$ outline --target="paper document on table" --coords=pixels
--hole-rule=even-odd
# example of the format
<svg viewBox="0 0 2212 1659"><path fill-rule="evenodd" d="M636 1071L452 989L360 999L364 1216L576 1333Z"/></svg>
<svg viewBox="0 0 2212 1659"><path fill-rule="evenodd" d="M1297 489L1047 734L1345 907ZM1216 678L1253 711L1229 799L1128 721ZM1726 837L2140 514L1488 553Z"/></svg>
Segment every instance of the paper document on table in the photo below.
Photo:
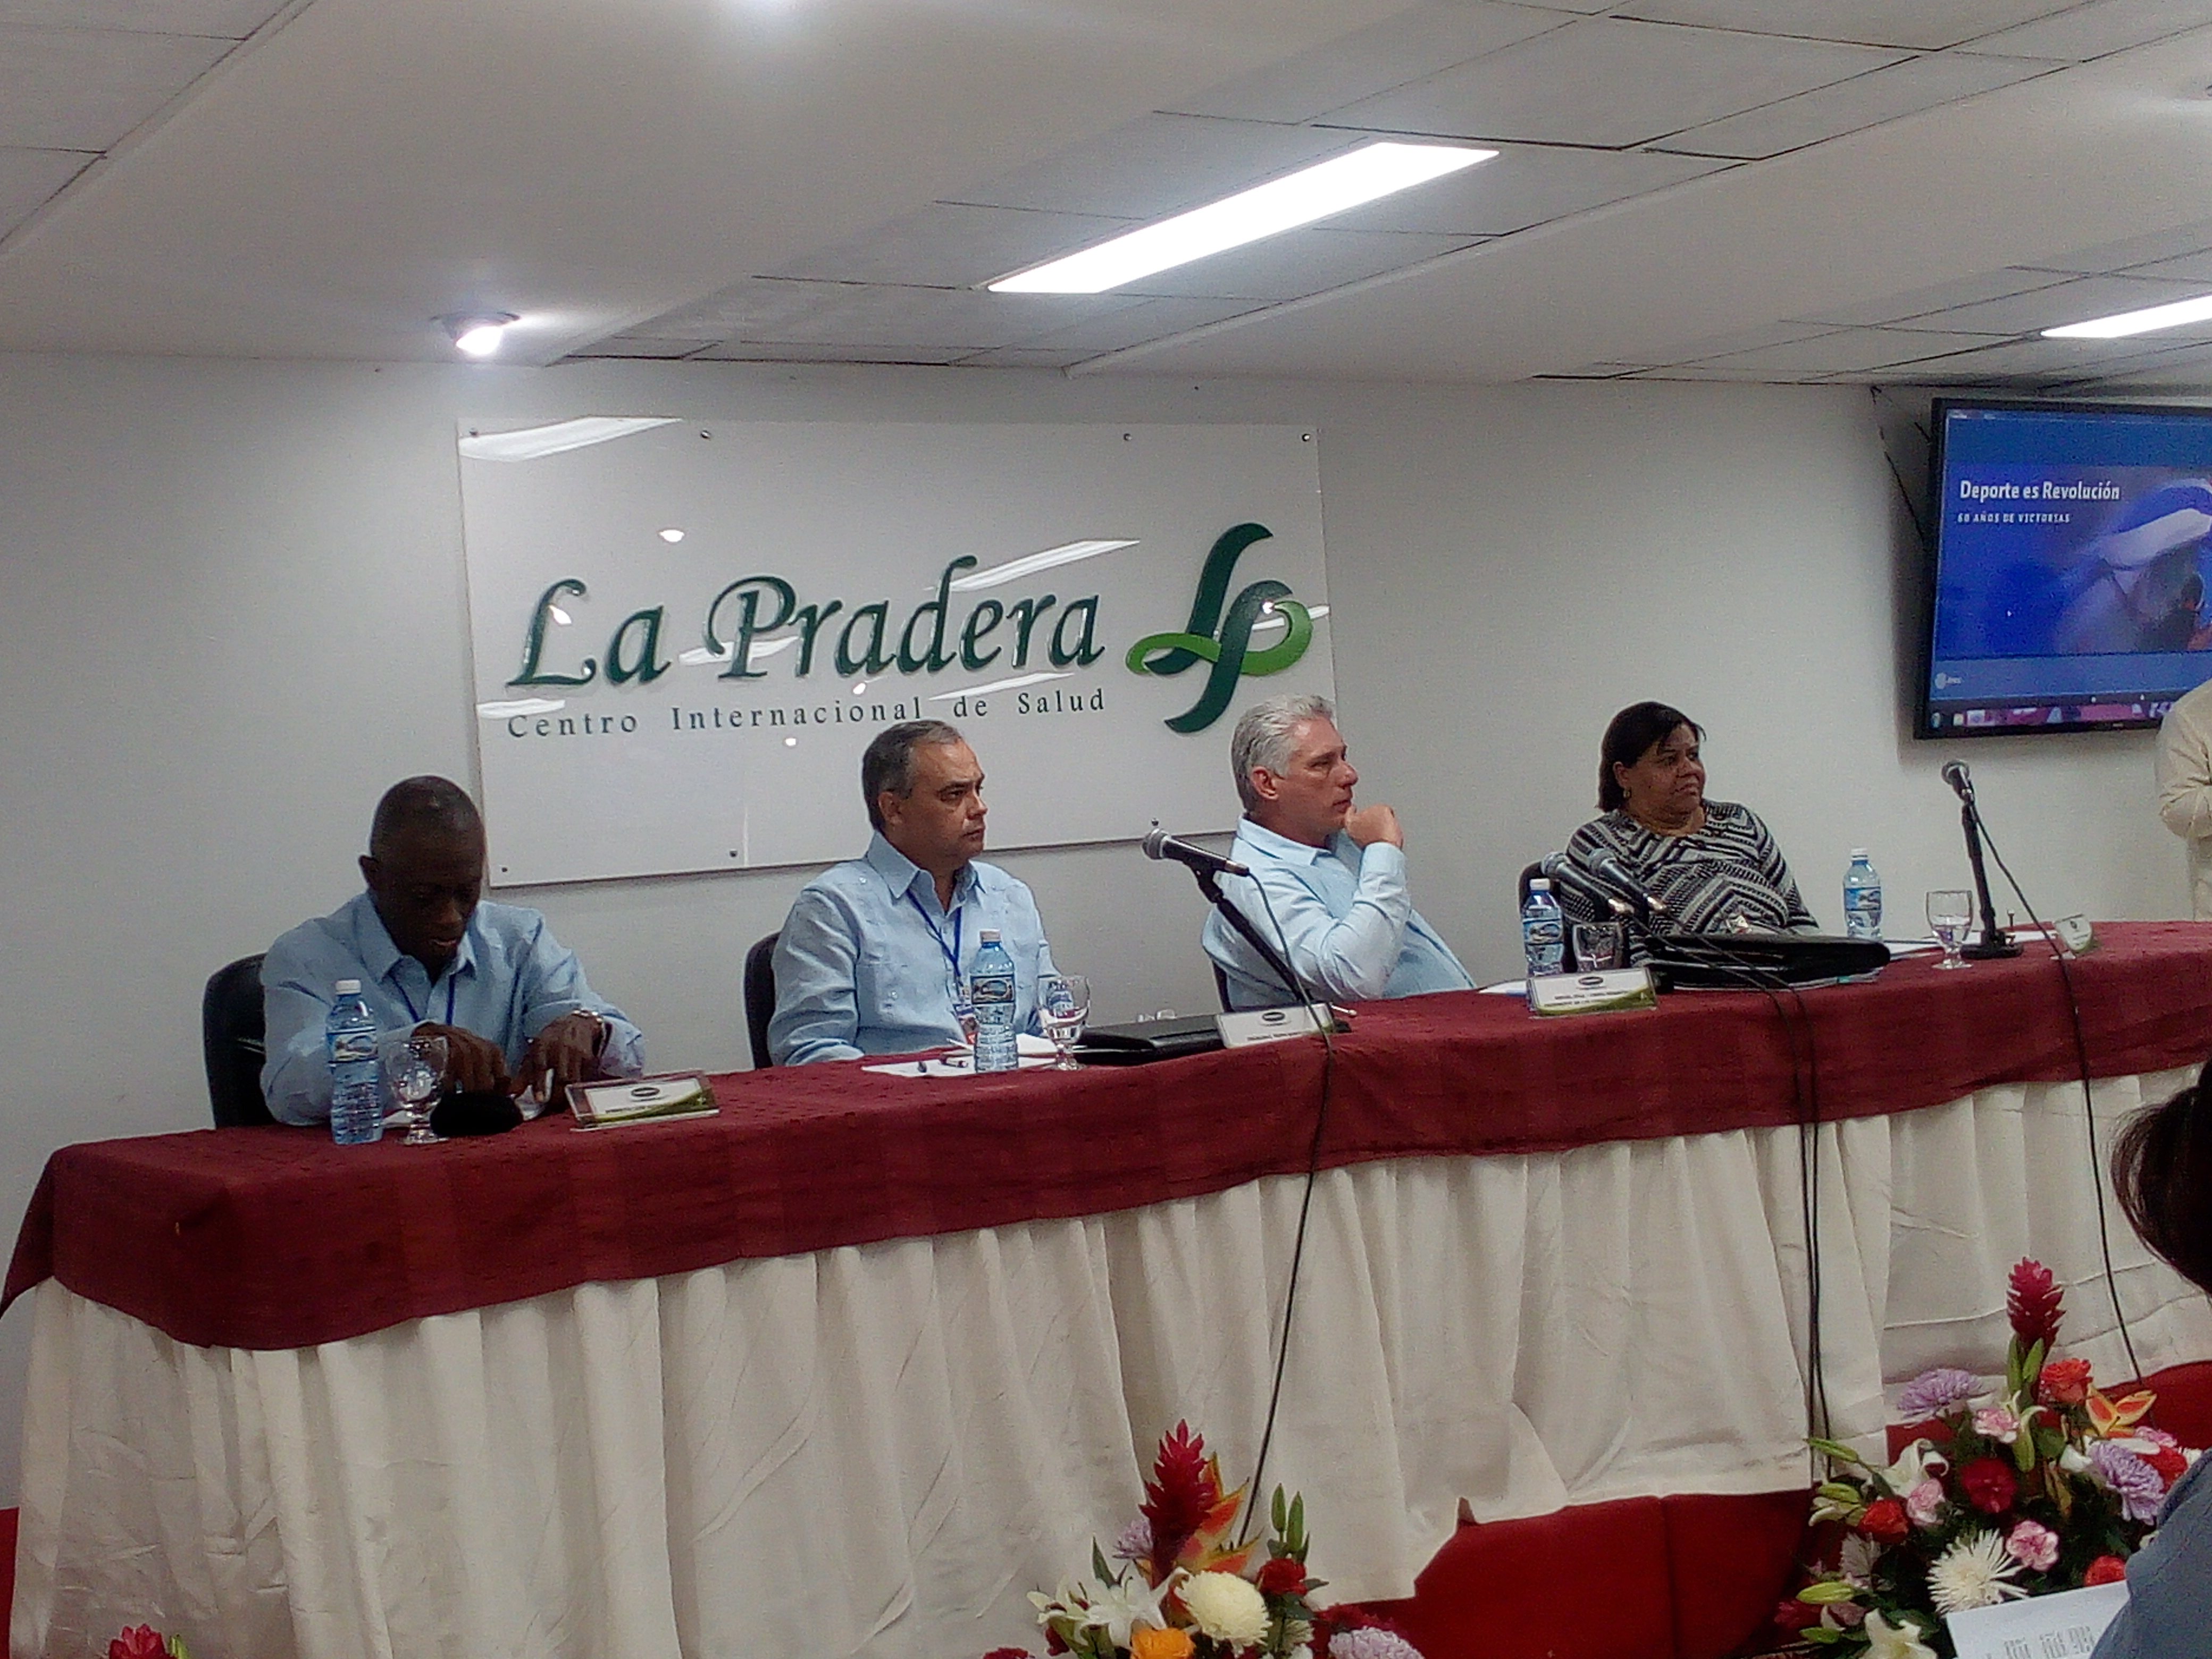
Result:
<svg viewBox="0 0 2212 1659"><path fill-rule="evenodd" d="M2123 1582L2018 1600L1952 1614L1947 1621L1959 1659L2087 1659L2128 1598L2128 1586Z"/></svg>

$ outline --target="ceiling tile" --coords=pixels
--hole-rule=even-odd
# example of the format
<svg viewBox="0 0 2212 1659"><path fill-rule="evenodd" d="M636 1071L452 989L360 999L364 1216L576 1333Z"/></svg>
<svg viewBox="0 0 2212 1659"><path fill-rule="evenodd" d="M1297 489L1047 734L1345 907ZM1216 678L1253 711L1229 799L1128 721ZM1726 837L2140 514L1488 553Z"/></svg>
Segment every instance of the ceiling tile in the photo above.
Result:
<svg viewBox="0 0 2212 1659"><path fill-rule="evenodd" d="M234 47L230 40L116 31L0 27L0 146L105 151L164 106Z"/></svg>
<svg viewBox="0 0 2212 1659"><path fill-rule="evenodd" d="M1872 328L1849 330L1700 362L1696 367L1745 369L1790 378L1863 370L1917 361L1977 343L2000 344L2002 336L1974 338Z"/></svg>
<svg viewBox="0 0 2212 1659"><path fill-rule="evenodd" d="M797 321L835 297L837 285L752 277L624 331L627 336L721 340L757 335Z"/></svg>
<svg viewBox="0 0 2212 1659"><path fill-rule="evenodd" d="M1816 338L1839 331L1832 325L1784 321L1696 340L1670 350L1664 356L1647 360L1651 364L1700 361Z"/></svg>
<svg viewBox="0 0 2212 1659"><path fill-rule="evenodd" d="M35 210L96 158L87 153L40 149L0 149L0 235L3 235Z"/></svg>
<svg viewBox="0 0 2212 1659"><path fill-rule="evenodd" d="M2112 374L2101 378L2105 383L2142 388L2175 389L2212 389L2212 346L2200 346L2116 367Z"/></svg>
<svg viewBox="0 0 2212 1659"><path fill-rule="evenodd" d="M2072 61L2085 61L2211 23L2203 0L2093 0L2056 16L1974 41L1978 52Z"/></svg>
<svg viewBox="0 0 2212 1659"><path fill-rule="evenodd" d="M2113 347L2125 342L2035 339L2018 340L1955 354L1930 356L1912 364L1914 375L1934 381L1955 374L2021 374L2076 378L2095 375L2144 354L2140 351L2115 353Z"/></svg>
<svg viewBox="0 0 2212 1659"><path fill-rule="evenodd" d="M1494 159L1330 220L1331 228L1480 236L1500 235L1711 173L1733 165L1723 160L1644 152L1538 146L1507 146Z"/></svg>
<svg viewBox="0 0 2212 1659"><path fill-rule="evenodd" d="M678 360L720 343L715 340L658 338L623 335L609 337L568 354L569 359L615 358L658 360Z"/></svg>
<svg viewBox="0 0 2212 1659"><path fill-rule="evenodd" d="M2057 65L2037 60L1949 52L1918 58L1675 135L1665 141L1667 149L1748 159L1771 156L2051 72Z"/></svg>
<svg viewBox="0 0 2212 1659"><path fill-rule="evenodd" d="M1054 349L1025 346L1000 348L959 358L960 367L1054 370L1067 368L1092 354L1065 349Z"/></svg>
<svg viewBox="0 0 2212 1659"><path fill-rule="evenodd" d="M1277 122L1300 122L1446 70L1574 21L1571 13L1515 4L1482 3L1433 3L1419 7L1177 104L1178 112L1200 115Z"/></svg>
<svg viewBox="0 0 2212 1659"><path fill-rule="evenodd" d="M2212 249L2205 249L2174 258L2130 268L2128 274L2142 277L2183 282L2200 287L2212 287Z"/></svg>
<svg viewBox="0 0 2212 1659"><path fill-rule="evenodd" d="M797 259L765 274L775 277L968 288L1090 245L1131 227L1131 220L953 204L937 204L839 246Z"/></svg>
<svg viewBox="0 0 2212 1659"><path fill-rule="evenodd" d="M1820 311L1804 319L1842 326L1899 322L1977 303L2057 286L2067 279L2047 271L2004 270L1947 283L1907 290L1863 303Z"/></svg>
<svg viewBox="0 0 2212 1659"><path fill-rule="evenodd" d="M1615 15L1778 35L1926 50L1940 49L2063 10L2077 0L1863 0L1847 4L1833 0L1634 0Z"/></svg>
<svg viewBox="0 0 2212 1659"><path fill-rule="evenodd" d="M1024 344L1036 349L1067 349L1085 357L1121 349L1201 327L1259 308L1252 301L1164 298L1141 301L1125 309L1092 318L1030 338Z"/></svg>
<svg viewBox="0 0 2212 1659"><path fill-rule="evenodd" d="M969 355L968 349L903 345L848 345L816 343L729 343L708 348L689 361L854 363L932 366L947 366Z"/></svg>
<svg viewBox="0 0 2212 1659"><path fill-rule="evenodd" d="M1474 244L1469 238L1309 228L1284 234L1133 282L1116 292L1154 296L1285 301L1407 267Z"/></svg>
<svg viewBox="0 0 2212 1659"><path fill-rule="evenodd" d="M1170 114L1154 114L1127 125L1098 140L954 196L962 204L1149 220L1186 209L1261 182L1271 176L1357 146L1355 136L1341 131Z"/></svg>
<svg viewBox="0 0 2212 1659"><path fill-rule="evenodd" d="M0 0L0 24L120 30L243 40L284 8L289 0Z"/></svg>
<svg viewBox="0 0 2212 1659"><path fill-rule="evenodd" d="M1337 111L1332 121L1364 129L1454 137L1622 147L1643 143L1880 68L1900 59L1897 52L1608 19L1582 21L1416 84Z"/></svg>
<svg viewBox="0 0 2212 1659"><path fill-rule="evenodd" d="M2212 219L2164 231L2069 252L2063 255L2021 262L2034 268L2094 274L2130 270L2212 249Z"/></svg>
<svg viewBox="0 0 2212 1659"><path fill-rule="evenodd" d="M2033 291L1926 313L1914 319L1920 325L1965 331L2019 335L2190 297L2192 289L2186 284L2154 282L2130 276L2084 276Z"/></svg>
<svg viewBox="0 0 2212 1659"><path fill-rule="evenodd" d="M739 337L748 342L784 344L838 344L878 348L890 346L966 353L1019 343L1077 320L1128 307L1133 301L1117 295L1078 296L993 294L978 290L896 287L889 285L808 284L823 289L819 303L801 316L744 331Z"/></svg>

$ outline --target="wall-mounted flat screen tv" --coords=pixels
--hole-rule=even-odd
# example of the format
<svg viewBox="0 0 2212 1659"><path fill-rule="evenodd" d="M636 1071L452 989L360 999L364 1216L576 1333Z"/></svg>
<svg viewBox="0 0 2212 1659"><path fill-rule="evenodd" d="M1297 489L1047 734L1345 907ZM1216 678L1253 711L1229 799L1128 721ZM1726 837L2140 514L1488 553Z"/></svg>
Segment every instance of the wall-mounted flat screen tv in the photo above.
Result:
<svg viewBox="0 0 2212 1659"><path fill-rule="evenodd" d="M2174 699L2212 674L2212 410L2185 407L2007 403L1942 399L1935 403L1931 471L1934 537L1917 735L1939 738L2154 726Z"/></svg>

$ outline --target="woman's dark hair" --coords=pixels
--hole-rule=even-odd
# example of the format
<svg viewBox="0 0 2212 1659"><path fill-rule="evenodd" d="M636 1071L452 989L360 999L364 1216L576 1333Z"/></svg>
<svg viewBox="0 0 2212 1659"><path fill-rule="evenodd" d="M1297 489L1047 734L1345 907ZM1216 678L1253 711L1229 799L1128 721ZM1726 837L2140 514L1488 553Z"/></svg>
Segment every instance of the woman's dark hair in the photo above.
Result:
<svg viewBox="0 0 2212 1659"><path fill-rule="evenodd" d="M1702 728L1675 708L1650 700L1623 708L1610 720L1601 741L1598 775L1598 807L1607 812L1624 807L1626 795L1613 775L1615 763L1632 767L1645 753L1679 728L1686 726L1700 741L1704 735Z"/></svg>
<svg viewBox="0 0 2212 1659"><path fill-rule="evenodd" d="M2199 1288L2212 1292L2212 1100L2203 1079L2163 1103L2141 1111L2123 1129L2112 1152L2113 1186L2128 1219L2147 1246Z"/></svg>

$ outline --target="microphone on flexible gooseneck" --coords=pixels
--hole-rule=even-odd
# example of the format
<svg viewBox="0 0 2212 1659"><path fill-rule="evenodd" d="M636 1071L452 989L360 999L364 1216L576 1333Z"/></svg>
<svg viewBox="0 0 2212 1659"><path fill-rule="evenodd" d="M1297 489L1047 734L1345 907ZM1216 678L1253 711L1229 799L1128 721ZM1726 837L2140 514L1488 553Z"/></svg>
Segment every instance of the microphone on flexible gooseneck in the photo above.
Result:
<svg viewBox="0 0 2212 1659"><path fill-rule="evenodd" d="M1633 906L1603 886L1564 853L1553 853L1538 862L1537 872L1553 884L1555 888L1572 893L1602 913L1608 911L1620 917L1633 914Z"/></svg>
<svg viewBox="0 0 2212 1659"><path fill-rule="evenodd" d="M1583 860L1583 867L1630 904L1647 931L1662 926L1670 911L1665 902L1649 892L1613 854L1601 853Z"/></svg>
<svg viewBox="0 0 2212 1659"><path fill-rule="evenodd" d="M1174 860L1198 872L1243 876L1250 874L1248 866L1172 836L1156 824L1139 843L1146 857L1155 860Z"/></svg>
<svg viewBox="0 0 2212 1659"><path fill-rule="evenodd" d="M1981 939L1965 946L1960 953L1966 958L1981 960L2016 957L2022 949L1996 922L1984 864L1982 829L1974 789L1968 768L1962 760L1948 761L1940 770L1942 778L1960 799L1962 828L1983 922Z"/></svg>

